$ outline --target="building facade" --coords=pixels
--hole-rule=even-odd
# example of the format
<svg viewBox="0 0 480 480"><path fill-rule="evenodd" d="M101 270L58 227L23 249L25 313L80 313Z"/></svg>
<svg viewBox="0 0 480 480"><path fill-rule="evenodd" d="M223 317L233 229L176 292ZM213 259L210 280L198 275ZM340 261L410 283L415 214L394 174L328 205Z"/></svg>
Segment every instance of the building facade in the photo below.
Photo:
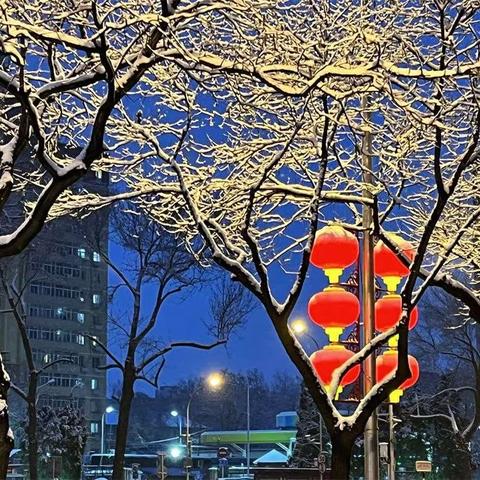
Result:
<svg viewBox="0 0 480 480"><path fill-rule="evenodd" d="M59 407L69 404L77 406L85 417L90 434L86 450L99 450L102 418L106 403L106 372L101 368L107 360L94 338L106 344L107 339L107 305L108 267L102 259L101 252L106 253L108 248L108 220L106 212L83 219L65 217L49 222L31 244L28 249L8 264L9 278L13 279L18 291L22 290L23 312L26 317L27 332L37 369L59 359L65 359L43 371L39 379L38 404ZM9 372L14 382L21 387L26 385L28 374L24 351L17 326L12 316L7 313L0 316L1 348ZM92 173L77 187L100 192L108 189L108 178ZM13 411L21 411L23 401L13 393L10 405ZM1 309L7 310L4 292L1 291Z"/></svg>

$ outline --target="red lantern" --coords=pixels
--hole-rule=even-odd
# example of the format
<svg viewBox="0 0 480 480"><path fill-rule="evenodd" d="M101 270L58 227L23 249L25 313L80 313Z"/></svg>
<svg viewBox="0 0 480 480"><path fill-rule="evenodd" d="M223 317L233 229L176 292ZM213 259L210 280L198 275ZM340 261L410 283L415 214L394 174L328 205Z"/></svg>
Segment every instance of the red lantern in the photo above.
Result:
<svg viewBox="0 0 480 480"><path fill-rule="evenodd" d="M379 383L397 369L398 361L398 352L394 350L388 350L376 359L376 378ZM419 378L419 365L415 357L408 355L408 362L411 374L409 378L395 390L390 395L390 402L394 403L398 403L403 392L405 390L415 385Z"/></svg>
<svg viewBox="0 0 480 480"><path fill-rule="evenodd" d="M409 273L409 268L403 264L403 263L396 253L384 244L383 241L379 241L374 249L374 267L375 275L382 277L389 291L393 293L396 291L401 278L407 276ZM411 262L415 255L415 249L410 243L399 236L395 234L388 234L392 241L398 245L402 252Z"/></svg>
<svg viewBox="0 0 480 480"><path fill-rule="evenodd" d="M323 328L324 328L331 342L338 342L340 336L344 329L357 321L360 313L360 304L358 298L353 294L339 287L328 287L327 289L312 296L308 304L308 312L312 321Z"/></svg>
<svg viewBox="0 0 480 480"><path fill-rule="evenodd" d="M402 314L402 300L400 295L393 294L389 294L376 301L375 305L375 327L377 331L384 332L396 326L398 323ZM410 313L409 322L408 326L409 330L413 329L416 325L418 321L418 308L414 307ZM396 335L389 340L389 346L395 346L398 342L398 336Z"/></svg>
<svg viewBox="0 0 480 480"><path fill-rule="evenodd" d="M344 346L337 344L334 344L325 346L324 348L313 353L310 358L311 363L318 377L326 389L328 389L332 381L333 372L342 365L354 355L353 351L347 350ZM356 365L350 368L343 377L341 381L335 396L337 397L343 389L343 386L350 384L356 381L360 373L360 365Z"/></svg>
<svg viewBox="0 0 480 480"><path fill-rule="evenodd" d="M330 283L338 283L344 268L349 266L356 262L359 254L359 245L356 236L349 232L339 225L327 226L319 230L316 234L314 243L312 249L310 260L312 264L324 270L329 279Z"/></svg>

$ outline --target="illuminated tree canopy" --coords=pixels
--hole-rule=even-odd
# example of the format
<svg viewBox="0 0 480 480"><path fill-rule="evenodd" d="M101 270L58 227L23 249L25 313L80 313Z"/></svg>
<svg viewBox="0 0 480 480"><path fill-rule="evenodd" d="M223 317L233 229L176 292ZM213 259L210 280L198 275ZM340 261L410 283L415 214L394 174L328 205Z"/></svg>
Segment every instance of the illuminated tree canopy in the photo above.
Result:
<svg viewBox="0 0 480 480"><path fill-rule="evenodd" d="M2 137L0 198L5 206L12 191L33 191L26 202L23 220L0 238L0 256L15 253L31 239L47 215L55 216L105 206L116 200L130 198L164 228L183 237L202 263L217 262L261 301L288 354L301 373L324 419L336 449L345 456L373 410L408 376L406 318L430 285L437 285L463 302L466 320L480 321L480 298L477 292L480 201L479 184L479 4L475 1L446 1L334 2L260 0L184 1L22 2L3 0L1 11L3 61L0 76L1 133ZM330 221L362 231L361 214L364 204L374 207L374 222L367 228L394 249L397 245L387 232L400 232L416 246L417 253L402 291L403 316L399 326L379 336L352 359L357 363L399 332L399 370L367 395L350 418L342 416L315 377L306 354L287 325L307 277L310 251L316 230ZM108 173L116 190L109 197L80 191L70 186L91 167ZM30 138L35 168L24 172L17 161ZM372 156L372 183L366 183L362 157ZM288 294L278 290L276 280L282 274L292 282Z"/></svg>

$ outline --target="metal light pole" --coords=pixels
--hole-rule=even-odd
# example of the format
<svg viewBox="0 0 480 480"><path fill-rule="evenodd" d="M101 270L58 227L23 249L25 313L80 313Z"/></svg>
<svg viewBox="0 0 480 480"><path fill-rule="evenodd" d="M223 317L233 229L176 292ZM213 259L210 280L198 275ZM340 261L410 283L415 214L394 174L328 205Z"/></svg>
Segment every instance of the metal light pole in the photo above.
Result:
<svg viewBox="0 0 480 480"><path fill-rule="evenodd" d="M187 455L189 459L193 462L192 455L192 446L190 436L190 408L192 399L195 392L193 392L187 404L186 411L186 439ZM190 470L191 466L190 461L185 465L186 473L186 480L189 480L190 476Z"/></svg>
<svg viewBox="0 0 480 480"><path fill-rule="evenodd" d="M193 464L193 457L192 444L190 434L190 408L193 398L199 391L202 387L202 385L198 385L200 386L192 392L188 401L186 409L186 445L187 449L188 461L185 465L186 475L186 480L190 480L190 469ZM223 375L217 372L214 372L209 375L206 380L208 386L212 389L216 389L220 387L224 382Z"/></svg>
<svg viewBox="0 0 480 480"><path fill-rule="evenodd" d="M245 376L246 380L246 384L247 388L246 388L247 410L247 439L246 452L247 472L247 476L251 475L250 474L250 384L248 378L248 376Z"/></svg>
<svg viewBox="0 0 480 480"><path fill-rule="evenodd" d="M174 410L170 412L171 416L175 417L174 418L178 417L179 436L179 443L182 444L182 418L178 411L176 410Z"/></svg>
<svg viewBox="0 0 480 480"><path fill-rule="evenodd" d="M363 227L362 258L362 312L364 345L369 343L373 338L375 333L374 316L375 288L373 257L374 248L372 230L373 214L371 205L363 205L362 220ZM364 477L369 480L379 480L378 427L377 410L375 410L367 422L364 433ZM368 187L373 183L372 168L372 141L369 122L371 118L366 97L362 98L362 109L367 123L362 145L362 160L364 189L363 196L372 199L372 194ZM376 383L376 360L374 351L364 362L364 395L368 393Z"/></svg>
<svg viewBox="0 0 480 480"><path fill-rule="evenodd" d="M105 437L104 439L105 421L105 415L108 413L112 413L115 409L114 407L110 406L108 406L103 413L101 419L101 452L102 456L105 452L104 451L104 445Z"/></svg>

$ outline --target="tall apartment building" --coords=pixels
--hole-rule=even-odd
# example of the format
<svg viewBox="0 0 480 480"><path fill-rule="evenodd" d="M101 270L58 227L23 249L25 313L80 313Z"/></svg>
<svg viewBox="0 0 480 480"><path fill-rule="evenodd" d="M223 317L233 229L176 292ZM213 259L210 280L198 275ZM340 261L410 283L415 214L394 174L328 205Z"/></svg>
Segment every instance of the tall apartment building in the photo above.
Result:
<svg viewBox="0 0 480 480"><path fill-rule="evenodd" d="M69 403L79 407L85 417L90 435L86 450L100 450L101 421L106 402L106 373L97 367L105 364L105 355L86 335L91 335L106 343L107 333L107 302L108 268L97 249L106 252L108 247L107 228L98 229L100 223L107 224L106 214L102 217L94 216L82 220L69 217L62 218L48 223L26 251L13 260L15 281L18 287L24 288L23 298L29 337L37 365L41 366L59 358L68 358L70 362L58 363L41 374L38 405L50 405L55 408ZM0 347L13 380L22 387L28 379L24 352L14 318L7 314L0 315ZM78 187L91 191L105 191L108 187L108 177L90 173ZM95 231L99 237L99 247L92 247L87 234ZM20 399L13 394L11 402L13 410L18 410L23 406ZM0 292L0 308L5 310L5 294Z"/></svg>

